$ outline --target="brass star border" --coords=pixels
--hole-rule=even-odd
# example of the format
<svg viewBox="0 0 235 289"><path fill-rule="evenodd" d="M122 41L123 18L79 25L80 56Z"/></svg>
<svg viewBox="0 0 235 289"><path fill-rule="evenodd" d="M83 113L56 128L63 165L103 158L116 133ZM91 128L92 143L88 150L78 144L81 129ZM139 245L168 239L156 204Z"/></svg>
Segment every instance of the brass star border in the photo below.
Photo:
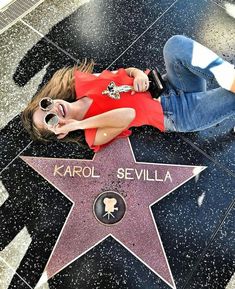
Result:
<svg viewBox="0 0 235 289"><path fill-rule="evenodd" d="M129 139L120 139L105 148L95 155L92 160L78 159L46 158L40 157L20 156L24 161L70 200L73 204L47 263L44 271L49 279L108 237L111 236L129 251L172 288L176 288L170 268L151 209L151 206L180 186L203 171L207 167L199 166L136 162L135 157ZM100 194L107 191L112 191L120 195L126 203L126 213L119 223L111 225L104 224L98 220L93 211L94 202ZM111 201L110 212L114 215L110 218L115 218L114 206Z"/></svg>

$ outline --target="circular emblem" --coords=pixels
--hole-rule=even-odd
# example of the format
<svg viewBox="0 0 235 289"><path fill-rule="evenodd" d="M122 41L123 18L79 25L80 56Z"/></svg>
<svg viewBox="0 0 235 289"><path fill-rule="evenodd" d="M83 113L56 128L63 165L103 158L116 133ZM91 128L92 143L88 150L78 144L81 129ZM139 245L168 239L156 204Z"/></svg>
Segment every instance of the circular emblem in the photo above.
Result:
<svg viewBox="0 0 235 289"><path fill-rule="evenodd" d="M122 196L118 193L111 191L107 191L102 193L98 196L94 202L93 208L93 212L97 220L103 224L108 225L112 225L117 223L124 217L126 209L126 205L124 200Z"/></svg>

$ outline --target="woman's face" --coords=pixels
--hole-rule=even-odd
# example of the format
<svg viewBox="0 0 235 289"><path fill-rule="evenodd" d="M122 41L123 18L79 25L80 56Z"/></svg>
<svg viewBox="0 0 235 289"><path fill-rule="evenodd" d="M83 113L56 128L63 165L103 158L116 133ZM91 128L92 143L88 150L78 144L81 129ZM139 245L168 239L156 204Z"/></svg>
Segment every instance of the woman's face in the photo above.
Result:
<svg viewBox="0 0 235 289"><path fill-rule="evenodd" d="M39 106L33 115L33 121L35 125L38 129L47 129L49 128L45 121L45 117L50 113L57 115L58 119L58 123L64 119L64 120L72 118L72 112L71 103L68 102L63 100L57 99L55 100L53 100L52 105L46 110L44 110Z"/></svg>

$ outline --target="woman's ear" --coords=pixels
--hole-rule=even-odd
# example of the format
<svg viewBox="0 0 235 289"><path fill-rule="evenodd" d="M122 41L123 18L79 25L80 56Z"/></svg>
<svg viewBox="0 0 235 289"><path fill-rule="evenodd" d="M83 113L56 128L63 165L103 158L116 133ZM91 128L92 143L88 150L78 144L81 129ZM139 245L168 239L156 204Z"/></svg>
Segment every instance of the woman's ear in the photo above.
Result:
<svg viewBox="0 0 235 289"><path fill-rule="evenodd" d="M69 133L58 133L60 134L56 135L57 139L62 139Z"/></svg>

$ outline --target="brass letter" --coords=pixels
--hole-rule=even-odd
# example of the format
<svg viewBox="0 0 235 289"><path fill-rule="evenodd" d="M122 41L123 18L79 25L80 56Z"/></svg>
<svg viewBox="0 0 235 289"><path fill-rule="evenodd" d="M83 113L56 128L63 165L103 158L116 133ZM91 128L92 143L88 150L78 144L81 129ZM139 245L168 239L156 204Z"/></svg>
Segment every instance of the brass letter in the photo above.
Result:
<svg viewBox="0 0 235 289"><path fill-rule="evenodd" d="M147 168L146 173L146 180L149 181L155 181L153 180L155 179L149 178L149 170Z"/></svg>
<svg viewBox="0 0 235 289"><path fill-rule="evenodd" d="M70 166L68 165L64 173L64 177L67 173L70 175L71 178L72 175Z"/></svg>
<svg viewBox="0 0 235 289"><path fill-rule="evenodd" d="M91 175L91 168L89 167L84 167L82 173L84 177L90 177ZM88 170L88 174L86 176L85 171L86 170Z"/></svg>
<svg viewBox="0 0 235 289"><path fill-rule="evenodd" d="M117 173L117 178L122 179L124 178L124 169L122 168L118 168Z"/></svg>
<svg viewBox="0 0 235 289"><path fill-rule="evenodd" d="M76 173L80 178L81 176L81 174L80 174L82 170L82 167L80 166L74 166L73 169L73 177Z"/></svg>
<svg viewBox="0 0 235 289"><path fill-rule="evenodd" d="M54 176L56 176L56 174L60 174L58 175L63 176L58 170L64 167L64 165L63 165L59 167L56 165L54 167Z"/></svg>
<svg viewBox="0 0 235 289"><path fill-rule="evenodd" d="M134 170L133 168L126 168L125 171L125 179L135 179L132 177L128 175L131 175L131 171L135 171Z"/></svg>
<svg viewBox="0 0 235 289"><path fill-rule="evenodd" d="M170 182L172 182L172 178L170 173L171 172L167 171L164 181L166 181L169 177Z"/></svg>
<svg viewBox="0 0 235 289"><path fill-rule="evenodd" d="M161 181L162 183L163 179L158 179L158 172L159 171L155 170L155 181Z"/></svg>
<svg viewBox="0 0 235 289"><path fill-rule="evenodd" d="M141 171L139 173L137 169L135 169L135 173L137 177L138 180L140 180L143 173L143 169L139 170Z"/></svg>
<svg viewBox="0 0 235 289"><path fill-rule="evenodd" d="M95 175L95 169L96 168L92 167L92 177L95 178L99 178L101 176L99 175Z"/></svg>

